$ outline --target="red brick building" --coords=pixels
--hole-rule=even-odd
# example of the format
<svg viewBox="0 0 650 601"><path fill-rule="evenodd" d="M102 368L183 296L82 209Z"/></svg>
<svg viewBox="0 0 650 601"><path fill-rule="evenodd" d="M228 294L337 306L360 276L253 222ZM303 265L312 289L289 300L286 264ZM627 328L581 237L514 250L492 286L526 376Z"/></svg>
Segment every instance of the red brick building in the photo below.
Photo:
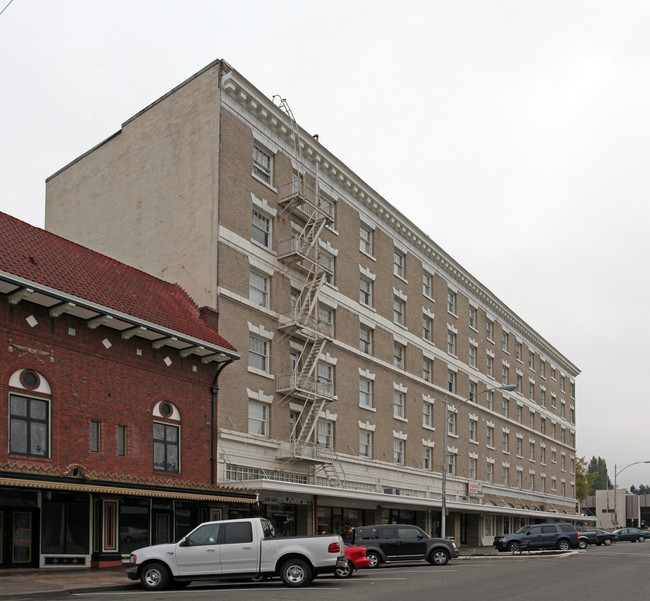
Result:
<svg viewBox="0 0 650 601"><path fill-rule="evenodd" d="M0 539L0 567L114 564L136 547L175 539L204 519L218 518L258 500L254 491L219 487L216 481L216 431L218 379L224 368L240 357L235 348L218 334L218 313L209 307L199 308L177 284L170 284L62 238L0 213Z"/></svg>

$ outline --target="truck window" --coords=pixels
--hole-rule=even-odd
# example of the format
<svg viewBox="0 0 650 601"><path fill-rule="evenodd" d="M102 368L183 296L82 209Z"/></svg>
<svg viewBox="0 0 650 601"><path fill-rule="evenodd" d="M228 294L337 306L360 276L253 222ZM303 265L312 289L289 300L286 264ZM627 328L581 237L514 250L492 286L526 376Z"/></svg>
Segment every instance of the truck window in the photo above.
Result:
<svg viewBox="0 0 650 601"><path fill-rule="evenodd" d="M252 542L253 538L252 530L252 526L250 522L236 522L232 523L224 523L225 529L223 544L247 543Z"/></svg>
<svg viewBox="0 0 650 601"><path fill-rule="evenodd" d="M206 524L201 526L192 532L186 539L186 544L193 546L196 545L206 545L217 544L220 524Z"/></svg>
<svg viewBox="0 0 650 601"><path fill-rule="evenodd" d="M264 539L276 538L275 537L275 533L274 529L272 525L269 521L265 520L261 521L262 526Z"/></svg>

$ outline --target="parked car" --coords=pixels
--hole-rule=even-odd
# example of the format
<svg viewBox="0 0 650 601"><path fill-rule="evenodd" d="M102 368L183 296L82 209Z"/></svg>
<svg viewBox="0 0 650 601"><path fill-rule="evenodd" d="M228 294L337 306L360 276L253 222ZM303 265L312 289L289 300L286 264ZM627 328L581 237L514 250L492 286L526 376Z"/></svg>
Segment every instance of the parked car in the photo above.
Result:
<svg viewBox="0 0 650 601"><path fill-rule="evenodd" d="M382 562L404 561L424 559L433 565L446 565L450 560L458 557L459 553L457 545L454 540L429 537L422 529L414 525L394 524L390 525L379 525L365 526L354 528L352 534L352 543L366 546L366 555L370 562L369 568L377 568Z"/></svg>
<svg viewBox="0 0 650 601"><path fill-rule="evenodd" d="M495 536L493 546L500 552L518 552L522 550L533 550L550 549L567 550L579 547L579 535L575 527L569 523L545 523L525 526L521 528L515 533Z"/></svg>
<svg viewBox="0 0 650 601"><path fill-rule="evenodd" d="M334 572L334 576L341 578L347 578L352 576L357 569L370 567L370 560L366 554L366 547L357 545L347 545L344 549L344 555L347 561L346 565L343 567L337 567Z"/></svg>
<svg viewBox="0 0 650 601"><path fill-rule="evenodd" d="M645 542L646 538L650 538L650 532L646 530L642 530L637 528L627 527L629 528L621 528L613 531L619 541L641 542Z"/></svg>
<svg viewBox="0 0 650 601"><path fill-rule="evenodd" d="M127 570L128 578L140 581L144 588L150 590L161 590L172 584L183 586L197 580L266 578L277 574L286 586L297 587L308 585L317 573L334 573L335 569L347 566L342 538L338 535L276 538L272 523L262 517L249 519L216 521L201 524L178 542L151 546L135 550L130 556L130 566Z"/></svg>
<svg viewBox="0 0 650 601"><path fill-rule="evenodd" d="M594 544L598 546L603 545L609 546L618 539L615 533L606 531L601 529L592 529L583 531L579 533L581 540L585 538L588 544Z"/></svg>

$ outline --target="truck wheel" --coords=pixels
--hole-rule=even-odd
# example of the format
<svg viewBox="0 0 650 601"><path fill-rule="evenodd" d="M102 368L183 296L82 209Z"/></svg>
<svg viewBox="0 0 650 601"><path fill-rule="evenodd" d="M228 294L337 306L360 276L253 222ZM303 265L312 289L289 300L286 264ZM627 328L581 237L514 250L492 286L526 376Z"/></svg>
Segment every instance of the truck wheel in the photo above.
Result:
<svg viewBox="0 0 650 601"><path fill-rule="evenodd" d="M568 540L564 539L561 540L557 542L557 549L562 551L566 551L570 550L570 544Z"/></svg>
<svg viewBox="0 0 650 601"><path fill-rule="evenodd" d="M352 576L354 572L354 566L350 560L347 560L345 567L335 568L334 575L339 578L348 578Z"/></svg>
<svg viewBox="0 0 650 601"><path fill-rule="evenodd" d="M507 549L509 552L516 553L521 551L521 546L519 542L515 541L508 543Z"/></svg>
<svg viewBox="0 0 650 601"><path fill-rule="evenodd" d="M449 561L450 558L448 553L441 549L435 549L428 555L427 560L431 565L442 566L446 565Z"/></svg>
<svg viewBox="0 0 650 601"><path fill-rule="evenodd" d="M170 582L171 578L168 568L163 564L158 562L154 562L147 565L141 570L140 579L141 585L146 589L152 591L157 591L166 588Z"/></svg>
<svg viewBox="0 0 650 601"><path fill-rule="evenodd" d="M579 540L578 546L580 549L584 549L587 548L588 544L587 540L586 540L582 538L580 539Z"/></svg>
<svg viewBox="0 0 650 601"><path fill-rule="evenodd" d="M280 575L283 582L286 586L297 587L307 586L311 581L313 577L312 569L307 562L301 559L290 559L283 564L280 570Z"/></svg>
<svg viewBox="0 0 650 601"><path fill-rule="evenodd" d="M382 560L379 554L375 551L367 551L366 556L370 561L370 563L368 567L372 569L377 567L381 564Z"/></svg>

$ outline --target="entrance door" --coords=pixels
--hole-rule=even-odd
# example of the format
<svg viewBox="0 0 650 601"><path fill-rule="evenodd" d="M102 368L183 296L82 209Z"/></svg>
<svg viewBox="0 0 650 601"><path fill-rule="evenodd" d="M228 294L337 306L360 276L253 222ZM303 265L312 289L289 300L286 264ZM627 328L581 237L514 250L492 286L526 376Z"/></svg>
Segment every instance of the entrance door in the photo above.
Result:
<svg viewBox="0 0 650 601"><path fill-rule="evenodd" d="M0 508L0 539L3 543L0 547L0 568L38 567L39 552L38 545L38 510L26 508Z"/></svg>
<svg viewBox="0 0 650 601"><path fill-rule="evenodd" d="M171 511L160 510L154 508L152 515L152 535L152 544L159 544L168 543L173 541L172 524L172 515Z"/></svg>

